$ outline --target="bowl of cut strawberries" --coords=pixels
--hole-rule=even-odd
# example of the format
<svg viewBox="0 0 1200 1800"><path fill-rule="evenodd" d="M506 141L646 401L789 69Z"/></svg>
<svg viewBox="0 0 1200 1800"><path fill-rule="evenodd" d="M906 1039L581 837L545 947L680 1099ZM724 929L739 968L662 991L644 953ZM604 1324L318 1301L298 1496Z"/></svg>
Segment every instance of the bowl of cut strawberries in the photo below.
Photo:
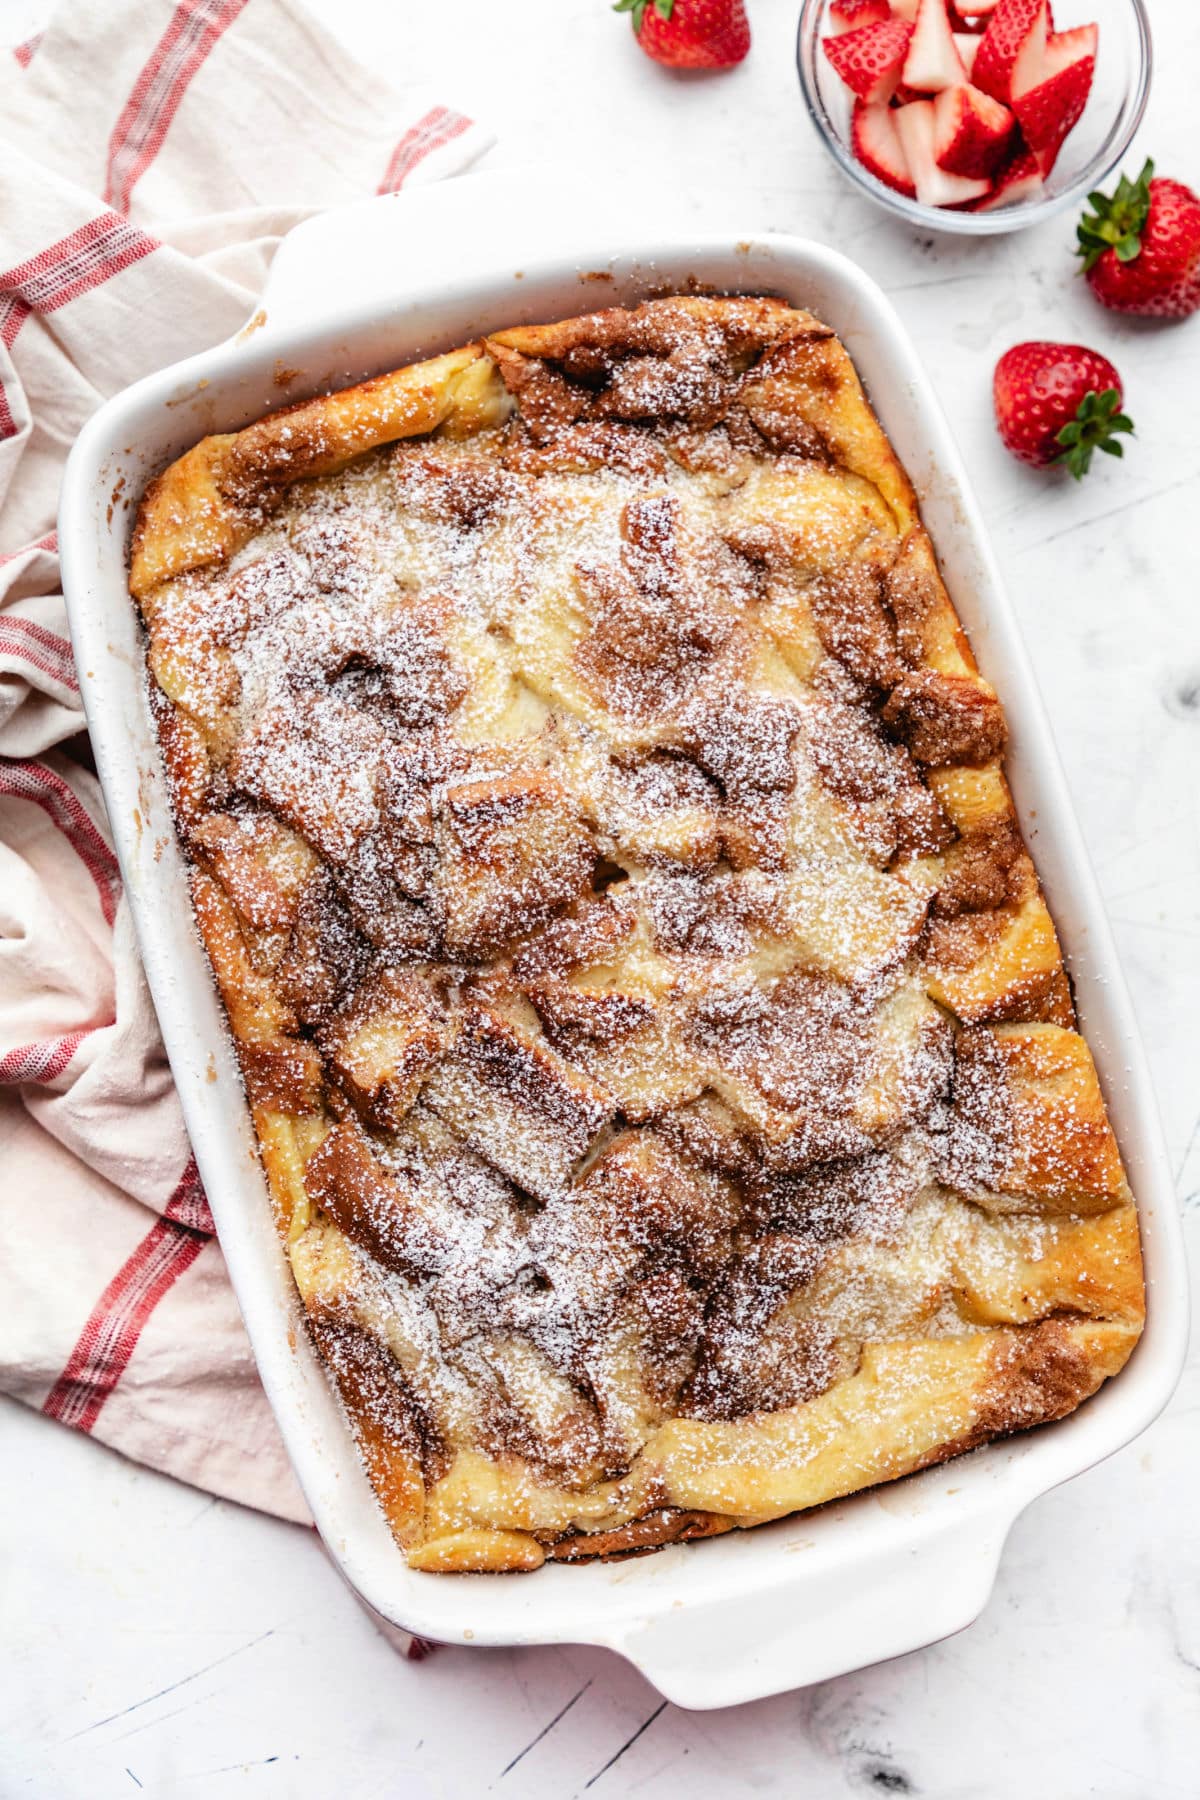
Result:
<svg viewBox="0 0 1200 1800"><path fill-rule="evenodd" d="M1145 112L1151 72L1151 38L1144 0L803 0L797 51L802 91L818 133L845 174L883 208L925 229L973 236L1012 231L1076 204L1114 170Z"/></svg>

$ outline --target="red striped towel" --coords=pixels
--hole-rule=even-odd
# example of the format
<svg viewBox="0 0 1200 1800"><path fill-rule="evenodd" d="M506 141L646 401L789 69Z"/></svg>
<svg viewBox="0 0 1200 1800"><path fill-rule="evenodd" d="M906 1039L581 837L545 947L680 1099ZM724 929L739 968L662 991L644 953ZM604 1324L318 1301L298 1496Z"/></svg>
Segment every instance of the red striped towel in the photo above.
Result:
<svg viewBox="0 0 1200 1800"><path fill-rule="evenodd" d="M308 1516L260 1388L189 1146L134 945L98 787L88 770L78 683L66 630L53 527L62 460L78 428L101 400L140 375L233 333L251 314L275 245L293 222L326 205L457 171L489 141L473 122L410 87L395 91L357 67L289 0L66 0L43 37L0 56L0 1215L0 1389L148 1465L292 1520Z"/></svg>

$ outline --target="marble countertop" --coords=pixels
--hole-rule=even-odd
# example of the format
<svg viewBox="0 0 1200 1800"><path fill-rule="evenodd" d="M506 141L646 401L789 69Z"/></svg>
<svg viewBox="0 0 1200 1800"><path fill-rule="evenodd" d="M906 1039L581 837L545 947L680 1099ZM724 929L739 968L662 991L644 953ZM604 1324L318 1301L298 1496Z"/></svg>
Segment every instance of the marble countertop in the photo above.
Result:
<svg viewBox="0 0 1200 1800"><path fill-rule="evenodd" d="M441 1650L422 1663L400 1660L352 1600L311 1533L266 1519L161 1478L10 1404L0 1410L0 1629L8 1656L0 1703L0 1794L83 1800L122 1795L466 1798L493 1791L536 1797L785 1793L824 1800L867 1794L994 1800L1020 1795L1129 1800L1200 1792L1200 1576L1193 1495L1200 1478L1200 1365L1194 1356L1171 1408L1134 1446L1032 1506L1012 1531L994 1597L978 1623L946 1643L805 1691L722 1712L690 1715L667 1703L614 1655L583 1649ZM333 29L381 70L425 75L443 98L493 125L499 140L484 166L577 163L591 181L616 164L668 182L698 219L717 193L735 196L749 223L820 237L854 258L888 290L921 351L960 443L1033 654L1147 1040L1193 1250L1200 1249L1200 1050L1193 1024L1200 972L1200 632L1192 528L1200 501L1200 445L1188 401L1200 379L1200 324L1144 328L1100 312L1073 271L1071 219L980 244L912 235L842 185L803 116L791 58L797 0L750 0L755 48L742 69L717 79L673 79L642 59L603 0L455 0L455 6L311 0ZM1027 336L1086 340L1118 363L1138 430L1123 464L1105 460L1084 484L1039 476L1007 459L991 428L990 371L1001 350ZM1193 84L1200 57L1200 14L1167 0L1155 9L1158 67L1147 122L1127 167L1152 150L1161 169L1200 184ZM41 23L45 1L0 0L0 41L16 42Z"/></svg>

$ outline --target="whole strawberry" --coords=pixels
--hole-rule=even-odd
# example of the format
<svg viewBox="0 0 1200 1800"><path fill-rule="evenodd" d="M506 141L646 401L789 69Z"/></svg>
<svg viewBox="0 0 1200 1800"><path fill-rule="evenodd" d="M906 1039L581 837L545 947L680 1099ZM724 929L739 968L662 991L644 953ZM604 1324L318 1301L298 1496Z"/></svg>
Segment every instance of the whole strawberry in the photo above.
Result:
<svg viewBox="0 0 1200 1800"><path fill-rule="evenodd" d="M1124 453L1118 436L1132 432L1132 421L1121 411L1122 389L1119 373L1107 359L1084 346L1032 340L1012 347L997 362L992 390L998 429L1007 448L1022 461L1038 467L1061 463L1078 479L1088 471L1094 449L1119 457Z"/></svg>
<svg viewBox="0 0 1200 1800"><path fill-rule="evenodd" d="M750 49L750 31L742 0L618 0L613 10L630 13L639 45L653 60L671 67L689 69L727 68L742 61Z"/></svg>
<svg viewBox="0 0 1200 1800"><path fill-rule="evenodd" d="M1112 197L1094 191L1088 198L1095 212L1085 213L1076 231L1086 277L1095 296L1108 308L1121 312L1170 319L1186 318L1200 306L1200 198L1189 188L1176 180L1154 177L1154 163L1148 159L1135 182L1122 176Z"/></svg>

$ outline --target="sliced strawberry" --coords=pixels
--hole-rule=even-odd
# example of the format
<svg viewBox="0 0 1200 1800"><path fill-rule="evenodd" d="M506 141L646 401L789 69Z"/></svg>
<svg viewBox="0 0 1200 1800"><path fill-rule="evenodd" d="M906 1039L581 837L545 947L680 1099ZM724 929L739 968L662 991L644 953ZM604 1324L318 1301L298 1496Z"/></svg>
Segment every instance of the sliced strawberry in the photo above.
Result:
<svg viewBox="0 0 1200 1800"><path fill-rule="evenodd" d="M938 167L934 155L935 114L933 100L924 100L911 103L894 111L893 116L919 201L929 206L954 206L983 197L990 192L990 182L985 179L970 179L945 172Z"/></svg>
<svg viewBox="0 0 1200 1800"><path fill-rule="evenodd" d="M899 20L892 20L861 27L837 37L826 37L822 41L826 57L835 71L858 98L869 103L886 102L897 85L913 31L911 26Z"/></svg>
<svg viewBox="0 0 1200 1800"><path fill-rule="evenodd" d="M919 0L891 0L891 9L893 16L911 25L916 21Z"/></svg>
<svg viewBox="0 0 1200 1800"><path fill-rule="evenodd" d="M1028 146L1035 153L1043 179L1051 172L1065 138L1082 115L1092 84L1098 40L1098 27L1093 23L1048 37L1039 64L1024 54L1017 59L1012 78L1012 104Z"/></svg>
<svg viewBox="0 0 1200 1800"><path fill-rule="evenodd" d="M1048 9L1045 0L1000 0L980 41L973 66L971 79L974 85L1003 104L1011 105L1011 88L1014 68L1020 56L1039 64L1044 49L1048 27Z"/></svg>
<svg viewBox="0 0 1200 1800"><path fill-rule="evenodd" d="M979 22L989 17L995 12L1000 0L970 0L970 4L964 4L958 8L959 12L976 25L976 29L983 29Z"/></svg>
<svg viewBox="0 0 1200 1800"><path fill-rule="evenodd" d="M910 87L901 82L896 89L891 99L891 106L896 107L908 104L916 100L927 98L920 91Z"/></svg>
<svg viewBox="0 0 1200 1800"><path fill-rule="evenodd" d="M1010 109L968 84L940 92L934 101L935 115L934 156L937 166L947 173L970 177L991 176L1002 160L1013 130L1014 120Z"/></svg>
<svg viewBox="0 0 1200 1800"><path fill-rule="evenodd" d="M893 16L888 0L831 0L829 15L831 35L836 36L870 24L885 23Z"/></svg>
<svg viewBox="0 0 1200 1800"><path fill-rule="evenodd" d="M925 93L934 93L965 82L965 72L955 47L945 0L919 0L918 10L901 77L905 85Z"/></svg>
<svg viewBox="0 0 1200 1800"><path fill-rule="evenodd" d="M953 35L953 41L968 80L970 79L980 40L977 35L955 31Z"/></svg>
<svg viewBox="0 0 1200 1800"><path fill-rule="evenodd" d="M994 175L992 193L975 203L974 210L988 211L1040 196L1043 186L1041 173L1035 155L1023 146Z"/></svg>
<svg viewBox="0 0 1200 1800"><path fill-rule="evenodd" d="M1047 10L1044 20L1038 18L1020 46L1008 74L1008 103L1012 105L1012 95L1019 90L1026 91L1036 86L1041 81L1045 67L1046 47L1051 28Z"/></svg>
<svg viewBox="0 0 1200 1800"><path fill-rule="evenodd" d="M916 190L895 123L895 115L887 104L866 104L856 101L851 122L851 146L858 159L873 176L887 186L911 198L916 198Z"/></svg>

